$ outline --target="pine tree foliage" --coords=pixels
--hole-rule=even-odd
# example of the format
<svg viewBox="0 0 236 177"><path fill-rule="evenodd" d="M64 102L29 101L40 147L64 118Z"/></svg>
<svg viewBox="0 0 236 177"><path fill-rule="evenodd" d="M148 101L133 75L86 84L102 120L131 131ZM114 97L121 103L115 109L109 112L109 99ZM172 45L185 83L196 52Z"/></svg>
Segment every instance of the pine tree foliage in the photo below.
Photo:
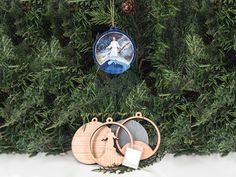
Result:
<svg viewBox="0 0 236 177"><path fill-rule="evenodd" d="M84 123L96 115L102 122L109 116L117 120L133 115L136 111L140 111L160 126L162 138L161 150L152 160L142 162L142 166L148 165L166 153L180 154L185 153L205 153L219 152L224 154L236 150L236 51L236 5L234 0L223 0L217 4L213 1L136 0L134 12L128 14L123 12L120 7L123 0L116 0L115 22L117 26L132 36L137 46L137 54L136 61L132 69L121 75L115 76L108 75L99 70L92 58L92 45L98 35L109 29L111 21L109 0L30 0L26 9L24 1L14 0L0 0L0 146L0 153L10 152L29 153L34 154L38 152L58 153L70 150L71 139L76 130ZM146 124L151 138L154 139L156 133ZM71 8L69 3L75 3L77 8ZM116 172L116 168L109 172ZM120 169L121 172L128 169Z"/></svg>

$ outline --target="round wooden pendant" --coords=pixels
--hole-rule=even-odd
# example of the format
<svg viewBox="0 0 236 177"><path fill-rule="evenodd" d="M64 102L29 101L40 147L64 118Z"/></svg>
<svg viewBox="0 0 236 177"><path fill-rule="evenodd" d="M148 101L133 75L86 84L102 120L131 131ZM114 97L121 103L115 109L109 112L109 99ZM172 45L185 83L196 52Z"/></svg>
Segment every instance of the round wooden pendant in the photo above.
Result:
<svg viewBox="0 0 236 177"><path fill-rule="evenodd" d="M97 118L93 118L92 121L80 127L76 132L73 137L71 146L72 148L72 152L76 159L80 162L86 164L92 164L96 163L93 158L89 149L89 141L90 137L94 131L95 130L104 123L100 122L98 122ZM95 141L94 148L94 152L95 156L100 156L104 153L105 145L106 147L106 142L101 141L97 145ZM107 127L102 127L96 135L95 137L94 135L94 140L99 139L103 139L106 135L109 130L109 128Z"/></svg>
<svg viewBox="0 0 236 177"><path fill-rule="evenodd" d="M160 132L158 128L155 123L151 121L151 120L147 118L142 116L141 112L138 112L134 115L136 116L130 117L121 122L124 126L128 121L130 121L134 119L140 119L144 120L148 122L155 128L157 135L157 140L156 147L153 149L147 144L141 141L134 141L134 142L133 146L142 147L143 151L142 153L141 160L144 160L149 158L156 153L159 148L161 140ZM128 142L125 146L121 147L118 141L116 141L117 148L119 149L122 154L124 154L126 150L126 148L130 146L130 145ZM119 127L116 132L116 136L118 136L119 135L120 127Z"/></svg>
<svg viewBox="0 0 236 177"><path fill-rule="evenodd" d="M108 128L108 125L116 125L124 129L128 135L130 139L130 146L133 147L133 139L131 134L127 128L121 124L116 122L113 122L112 118L108 118L107 121L95 129L91 136L89 141L90 145L90 153L91 153L93 158L96 163L104 167L112 167L121 165L123 161L124 157L116 151L116 149L114 146L114 140L117 141L118 137L112 132L110 128ZM103 154L99 156L96 156L96 153L94 153L96 146L102 142L102 141L106 143L105 147L104 148ZM100 129L104 128L102 127L107 127L109 130L106 135L103 139L96 138L100 133Z"/></svg>

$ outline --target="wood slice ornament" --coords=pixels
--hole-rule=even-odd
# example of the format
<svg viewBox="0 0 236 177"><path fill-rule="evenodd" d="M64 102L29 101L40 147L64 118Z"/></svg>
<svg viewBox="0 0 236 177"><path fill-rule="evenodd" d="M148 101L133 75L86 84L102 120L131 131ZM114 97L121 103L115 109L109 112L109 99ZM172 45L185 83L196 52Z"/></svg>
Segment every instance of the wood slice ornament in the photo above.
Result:
<svg viewBox="0 0 236 177"><path fill-rule="evenodd" d="M118 138L112 131L110 127L109 130L106 135L104 139L95 138L100 134L100 129L104 127L107 127L108 129L108 125L116 125L125 130L128 135L130 139L130 144L129 142L131 149L133 146L133 139L131 134L127 128L123 125L119 123L115 122L114 123L112 118L108 118L105 123L96 128L90 137L89 143L90 145L90 152L92 156L94 161L98 164L104 167L112 167L121 165L124 159L124 157L116 151L116 149L114 146L114 140L116 141L119 139ZM101 156L97 156L94 152L97 144L100 144L98 143L102 141L106 142L106 147L105 145L103 153L104 152Z"/></svg>
<svg viewBox="0 0 236 177"><path fill-rule="evenodd" d="M75 158L80 162L86 164L94 164L96 163L93 158L89 149L89 141L90 137L96 128L104 124L101 122L99 122L97 118L93 118L92 121L84 125L77 130L73 137L71 146L72 148L72 152ZM103 141L97 144L95 143L94 151L93 153L97 156L99 156L104 153L105 152L103 152L106 145L107 144ZM102 127L94 138L95 140L98 139L103 139L109 130L109 128L107 127Z"/></svg>
<svg viewBox="0 0 236 177"><path fill-rule="evenodd" d="M142 147L143 148L142 157L141 155L141 160L144 160L149 158L156 153L159 148L161 140L160 132L158 128L154 122L153 122L149 119L145 117L143 117L141 112L138 112L134 115L136 116L130 117L128 118L123 121L122 122L123 125L129 121L133 120L134 119L139 119L144 120L150 123L155 129L157 134L157 138L156 147L153 149L147 144L141 141L139 141L135 140L133 145L132 146ZM126 148L131 146L130 145L128 142L125 146L121 147L118 141L117 140L116 143L117 147L122 154L125 154ZM121 127L119 127L116 132L116 136L119 136L120 128Z"/></svg>

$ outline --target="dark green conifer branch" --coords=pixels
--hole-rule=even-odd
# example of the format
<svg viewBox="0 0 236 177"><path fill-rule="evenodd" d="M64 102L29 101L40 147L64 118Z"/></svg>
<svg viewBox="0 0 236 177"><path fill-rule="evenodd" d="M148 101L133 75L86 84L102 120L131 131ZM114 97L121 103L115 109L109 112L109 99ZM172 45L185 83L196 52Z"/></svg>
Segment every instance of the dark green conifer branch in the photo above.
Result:
<svg viewBox="0 0 236 177"><path fill-rule="evenodd" d="M55 0L32 0L25 4L18 0L0 0L0 146L0 153L13 152L35 154L39 152L45 152L55 154L70 150L71 139L76 130L83 124L95 116L102 122L109 116L117 120L133 115L136 111L140 111L155 122L160 127L162 138L161 148L153 159L141 162L141 167L149 165L162 158L166 153L183 154L195 153L200 154L206 154L217 152L224 154L236 150L236 91L236 49L235 45L236 27L236 9L234 1L224 0L217 4L213 1L135 0L135 9L130 13L123 12L121 8L121 0L117 0L115 14L117 26L134 38L137 48L137 57L135 65L127 72L118 76L110 76L101 71L94 63L92 56L92 45L98 35L109 29L111 18L109 14L109 0L81 0L77 1ZM122 172L132 170L123 167L115 169L98 169L104 172ZM147 126L150 137L156 135L152 129Z"/></svg>

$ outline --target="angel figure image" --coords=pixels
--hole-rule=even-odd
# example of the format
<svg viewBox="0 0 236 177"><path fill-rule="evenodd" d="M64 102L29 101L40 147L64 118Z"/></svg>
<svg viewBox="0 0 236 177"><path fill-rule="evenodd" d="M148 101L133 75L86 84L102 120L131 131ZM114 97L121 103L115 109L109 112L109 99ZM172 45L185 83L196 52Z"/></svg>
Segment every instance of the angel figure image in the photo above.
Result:
<svg viewBox="0 0 236 177"><path fill-rule="evenodd" d="M117 38L113 36L112 39L112 40L109 46L105 47L108 49L112 49L111 50L109 54L110 57L118 57L118 54L121 48L121 47L116 39Z"/></svg>
<svg viewBox="0 0 236 177"><path fill-rule="evenodd" d="M94 50L94 54L95 60L102 69L103 70L108 73L114 74L118 74L122 73L130 68L131 64L133 61L135 55L134 46L131 40L131 39L124 34L117 32L112 32L101 36L101 38L99 38L95 44Z"/></svg>
<svg viewBox="0 0 236 177"><path fill-rule="evenodd" d="M99 158L99 162L100 162L104 165L102 166L110 167L114 166L119 165L121 164L123 160L123 156L122 156L116 152L116 149L114 147L114 140L116 140L118 139L111 130L110 128L107 134L105 139L102 139L102 141L106 141L106 144L104 154Z"/></svg>

